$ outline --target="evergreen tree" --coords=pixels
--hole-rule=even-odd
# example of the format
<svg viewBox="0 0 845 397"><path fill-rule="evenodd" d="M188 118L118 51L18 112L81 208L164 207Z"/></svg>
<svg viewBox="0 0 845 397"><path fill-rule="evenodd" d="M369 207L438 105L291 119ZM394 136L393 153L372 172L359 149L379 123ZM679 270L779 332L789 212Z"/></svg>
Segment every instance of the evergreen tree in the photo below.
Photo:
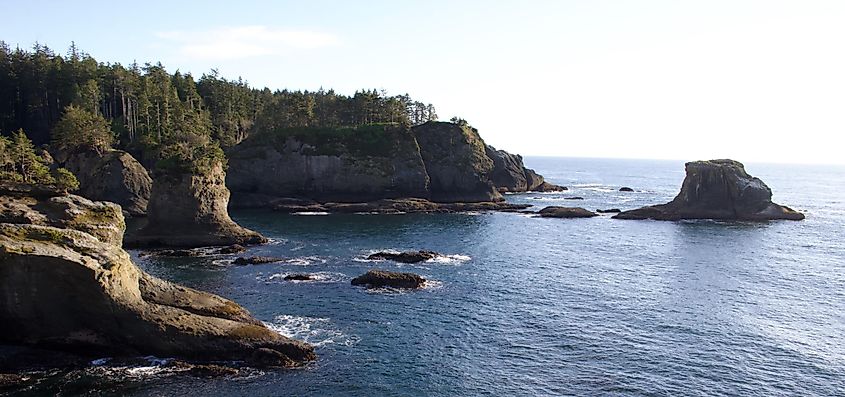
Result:
<svg viewBox="0 0 845 397"><path fill-rule="evenodd" d="M86 149L92 149L102 153L110 149L114 139L109 123L99 114L71 104L65 110L64 114L54 128L52 134L53 140L52 145L55 150L63 152L71 152L81 148Z"/></svg>

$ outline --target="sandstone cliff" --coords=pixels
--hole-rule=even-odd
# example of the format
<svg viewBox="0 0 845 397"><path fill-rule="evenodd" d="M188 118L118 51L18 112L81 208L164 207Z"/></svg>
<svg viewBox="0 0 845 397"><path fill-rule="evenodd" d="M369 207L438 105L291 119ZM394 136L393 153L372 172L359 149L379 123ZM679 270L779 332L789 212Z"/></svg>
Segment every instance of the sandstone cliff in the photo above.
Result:
<svg viewBox="0 0 845 397"><path fill-rule="evenodd" d="M146 216L147 207L151 192L152 180L144 167L134 158L126 152L118 150L110 150L101 154L91 150L84 150L71 153L57 153L56 158L59 164L72 172L80 182L79 194L93 200L109 201L119 204L124 212L131 216Z"/></svg>
<svg viewBox="0 0 845 397"><path fill-rule="evenodd" d="M139 247L154 246L195 247L216 245L249 244L263 243L267 240L258 233L240 226L232 220L228 214L229 191L225 185L225 173L222 163L217 162L209 169L199 173L162 174L155 179L148 208L148 223L140 230L127 237L127 245Z"/></svg>
<svg viewBox="0 0 845 397"><path fill-rule="evenodd" d="M110 203L94 202L78 196L57 194L33 197L5 191L0 198L0 324L0 341L91 354L126 355L150 355L217 360L250 360L271 365L294 365L314 358L313 348L307 344L289 339L270 330L235 303L214 295L176 285L146 274L132 263L128 254L119 247L124 225L119 206Z"/></svg>
<svg viewBox="0 0 845 397"><path fill-rule="evenodd" d="M674 200L666 204L645 207L630 211L624 211L613 217L617 219L645 219L668 220L693 219L745 220L756 221L781 219L796 220L804 219L804 215L787 207L776 204L771 201L772 193L770 188L761 180L747 174L742 163L732 160L689 161L686 165L686 175L679 193Z"/></svg>

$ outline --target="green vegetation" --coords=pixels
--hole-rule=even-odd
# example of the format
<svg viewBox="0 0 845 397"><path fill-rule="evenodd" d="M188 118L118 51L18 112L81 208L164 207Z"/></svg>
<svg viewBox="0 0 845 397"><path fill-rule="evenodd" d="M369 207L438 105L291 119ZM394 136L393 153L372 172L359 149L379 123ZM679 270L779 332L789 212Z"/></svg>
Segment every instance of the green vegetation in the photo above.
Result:
<svg viewBox="0 0 845 397"><path fill-rule="evenodd" d="M52 185L65 190L76 190L79 186L77 179L71 172L63 168L56 169L51 173L46 160L36 153L33 143L21 129L12 135L11 139L0 136L0 182Z"/></svg>
<svg viewBox="0 0 845 397"><path fill-rule="evenodd" d="M0 41L0 133L24 129L36 144L52 143L56 149L92 148L101 151L114 147L129 151L148 165L155 164L156 171L162 173L201 172L224 158L221 149L237 144L251 135L284 133L289 129L299 129L302 137L313 132L312 142L328 142L334 147L345 146L357 152L382 153L390 148L382 127L360 127L371 124L388 123L407 127L438 119L433 105L412 100L408 95L389 96L384 91L362 90L351 96L338 94L332 90L300 91L257 89L240 79L235 81L222 78L213 70L196 81L190 74L168 73L161 64L128 65L101 63L72 45L66 55L57 55L45 46L35 45L32 50L14 49ZM343 133L365 134L360 144L349 143Z"/></svg>
<svg viewBox="0 0 845 397"><path fill-rule="evenodd" d="M81 148L92 149L100 153L107 151L113 143L114 139L109 123L99 114L74 105L70 105L64 109L64 113L57 123L52 132L52 143L55 150L62 151L73 151Z"/></svg>

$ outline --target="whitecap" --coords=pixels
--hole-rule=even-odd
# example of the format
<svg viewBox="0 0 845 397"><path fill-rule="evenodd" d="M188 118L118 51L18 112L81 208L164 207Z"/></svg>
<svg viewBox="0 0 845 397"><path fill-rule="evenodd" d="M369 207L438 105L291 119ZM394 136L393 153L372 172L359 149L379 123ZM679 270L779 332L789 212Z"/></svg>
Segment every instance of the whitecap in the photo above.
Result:
<svg viewBox="0 0 845 397"><path fill-rule="evenodd" d="M329 212L318 211L308 212L310 211L305 211L303 212L296 212L292 213L292 215L313 216L320 216L329 215Z"/></svg>
<svg viewBox="0 0 845 397"><path fill-rule="evenodd" d="M329 344L334 344L346 346L350 346L356 344L360 339L356 336L350 336L333 327L329 318L304 317L288 315L278 315L272 323L264 323L267 327L282 335L295 339L301 340L317 347Z"/></svg>
<svg viewBox="0 0 845 397"><path fill-rule="evenodd" d="M104 365L110 361L111 359L111 357L106 357L104 358L96 359L91 361L90 364L90 365L95 366L100 366Z"/></svg>
<svg viewBox="0 0 845 397"><path fill-rule="evenodd" d="M266 282L283 283L333 283L345 281L348 277L346 275L341 273L326 272L306 273L313 278L311 280L285 280L284 277L295 274L300 274L302 273L283 272L273 274L266 278Z"/></svg>
<svg viewBox="0 0 845 397"><path fill-rule="evenodd" d="M428 263L460 263L468 261L472 259L470 256L466 255L458 254L452 255L440 255L426 261Z"/></svg>
<svg viewBox="0 0 845 397"><path fill-rule="evenodd" d="M306 257L300 257L288 259L283 261L282 263L290 265L301 266L306 266L314 264L325 264L328 260L313 256L308 256Z"/></svg>

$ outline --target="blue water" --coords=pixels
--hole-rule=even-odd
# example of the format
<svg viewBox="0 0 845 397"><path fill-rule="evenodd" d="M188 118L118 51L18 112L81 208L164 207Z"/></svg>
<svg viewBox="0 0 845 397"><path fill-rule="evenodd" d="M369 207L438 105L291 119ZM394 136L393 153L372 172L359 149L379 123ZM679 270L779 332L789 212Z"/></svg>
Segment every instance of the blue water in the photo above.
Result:
<svg viewBox="0 0 845 397"><path fill-rule="evenodd" d="M236 378L204 379L149 369L105 375L88 374L98 394L159 395L387 396L714 395L770 396L777 395L845 396L845 167L746 164L748 172L765 180L775 193L774 201L805 212L807 220L762 223L623 221L604 216L588 219L542 219L511 213L299 216L256 211L233 213L235 220L272 238L271 244L250 249L249 254L289 257L285 263L238 267L227 264L231 257L157 259L144 257L139 264L153 274L234 299L281 332L316 344L319 360L303 369L257 372ZM566 193L508 195L508 200L537 206L556 205L627 209L669 201L677 192L684 175L682 162L544 158L527 158L525 162L552 182L571 187ZM349 280L371 268L411 271L435 281L426 289L413 292L369 291L349 285ZM383 250L430 249L450 256L444 260L413 265L363 261L368 252ZM286 273L318 273L319 282L286 282L281 279ZM634 187L635 193L618 193L620 186ZM563 200L576 195L585 200Z"/></svg>

